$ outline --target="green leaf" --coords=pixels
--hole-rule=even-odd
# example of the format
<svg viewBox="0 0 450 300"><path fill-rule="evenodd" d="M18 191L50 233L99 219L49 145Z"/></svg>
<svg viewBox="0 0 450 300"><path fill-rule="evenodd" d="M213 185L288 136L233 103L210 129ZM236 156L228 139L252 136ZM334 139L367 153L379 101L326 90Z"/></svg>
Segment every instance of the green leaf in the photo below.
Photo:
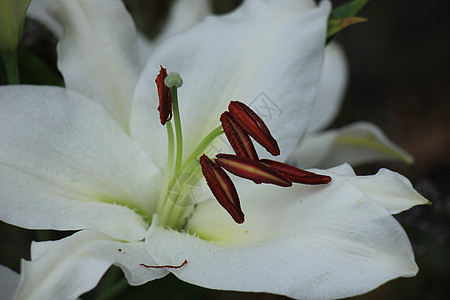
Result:
<svg viewBox="0 0 450 300"><path fill-rule="evenodd" d="M347 18L356 16L357 13L366 5L369 0L353 0L334 9L333 10L328 18L333 20L338 19L345 19Z"/></svg>
<svg viewBox="0 0 450 300"><path fill-rule="evenodd" d="M332 11L330 15L328 20L327 37L327 44L340 32L351 25L367 21L367 18L357 17L356 15L368 2L370 0L353 0L336 8Z"/></svg>
<svg viewBox="0 0 450 300"><path fill-rule="evenodd" d="M366 22L367 20L366 18L356 17L348 17L350 18L328 20L327 37L327 39L329 39L347 27L358 23Z"/></svg>

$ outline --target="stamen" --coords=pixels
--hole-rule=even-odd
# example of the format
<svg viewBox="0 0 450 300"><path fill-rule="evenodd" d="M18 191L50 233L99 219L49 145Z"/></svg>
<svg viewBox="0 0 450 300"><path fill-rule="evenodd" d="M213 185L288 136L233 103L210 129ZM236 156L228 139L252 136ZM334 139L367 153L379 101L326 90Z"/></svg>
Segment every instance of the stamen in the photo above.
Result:
<svg viewBox="0 0 450 300"><path fill-rule="evenodd" d="M176 266L170 265L154 266L148 265L142 263L139 265L148 268L152 268L159 269L163 268L178 269L182 267L188 263L187 259L186 261L185 259L184 262L180 265Z"/></svg>
<svg viewBox="0 0 450 300"><path fill-rule="evenodd" d="M258 156L251 140L247 133L243 130L229 112L224 112L220 118L222 125L223 130L227 138L235 152L238 156L248 158L254 160L259 160Z"/></svg>
<svg viewBox="0 0 450 300"><path fill-rule="evenodd" d="M280 155L280 150L276 141L271 134L269 130L261 118L252 110L248 106L243 103L236 101L231 101L228 107L229 111L234 118L241 127L247 133L253 138L270 153L275 156Z"/></svg>
<svg viewBox="0 0 450 300"><path fill-rule="evenodd" d="M236 190L230 178L221 167L220 167L209 158L205 155L202 155L199 160L202 168L202 172L210 189L215 197L218 201L221 206L227 211L236 223L240 224L244 222L244 215L241 209L240 204L239 198Z"/></svg>
<svg viewBox="0 0 450 300"><path fill-rule="evenodd" d="M312 185L326 184L330 182L331 178L330 176L322 175L311 172L306 171L287 164L276 161L265 159L261 159L260 162L265 165L276 170L276 171L280 173L291 181L297 183Z"/></svg>
<svg viewBox="0 0 450 300"><path fill-rule="evenodd" d="M258 161L253 160L228 154L218 154L215 161L218 165L222 167L228 171L240 177L246 178L251 180L258 184L263 183L268 183L286 187L292 186L291 181L286 178L282 175L271 168L267 166L262 164Z"/></svg>
<svg viewBox="0 0 450 300"><path fill-rule="evenodd" d="M157 86L159 101L158 111L160 112L160 121L162 125L163 125L172 118L172 104L170 90L164 83L164 81L168 75L167 74L167 70L161 66L160 72L155 80Z"/></svg>

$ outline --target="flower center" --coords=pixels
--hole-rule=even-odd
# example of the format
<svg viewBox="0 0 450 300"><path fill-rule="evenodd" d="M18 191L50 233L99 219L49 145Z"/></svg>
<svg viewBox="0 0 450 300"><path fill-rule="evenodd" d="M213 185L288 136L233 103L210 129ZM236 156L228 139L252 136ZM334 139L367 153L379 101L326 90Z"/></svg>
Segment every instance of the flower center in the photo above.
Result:
<svg viewBox="0 0 450 300"><path fill-rule="evenodd" d="M188 158L183 159L183 142L181 121L178 103L177 88L181 87L182 81L178 73L172 73L168 75L166 70L161 65L161 70L155 81L158 89L160 118L161 124L166 126L168 139L168 155L166 171L159 199L157 211L164 226L176 229L183 227L195 203L193 193L203 174L212 193L222 207L226 210L236 223L244 223L244 214L241 209L239 197L232 181L225 170L238 176L251 180L257 184L264 183L274 184L283 187L291 187L292 183L315 184L325 184L331 181L330 177L305 171L283 163L266 159L259 159L251 139L252 138L262 146L271 154L275 156L280 154L280 150L276 141L263 121L258 115L243 103L236 101L231 101L226 112L221 115L220 120L222 125L211 131L200 143ZM211 159L204 154L207 147L224 132L236 154L217 154L215 158ZM171 121L173 115L174 129Z"/></svg>

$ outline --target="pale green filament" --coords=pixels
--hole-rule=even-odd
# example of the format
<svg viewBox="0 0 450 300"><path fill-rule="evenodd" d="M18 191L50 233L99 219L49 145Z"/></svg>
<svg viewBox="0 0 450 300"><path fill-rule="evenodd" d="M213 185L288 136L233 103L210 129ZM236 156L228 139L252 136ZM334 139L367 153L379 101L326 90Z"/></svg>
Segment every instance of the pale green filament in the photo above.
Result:
<svg viewBox="0 0 450 300"><path fill-rule="evenodd" d="M194 151L186 160L183 164L182 169L186 169L187 166L193 162L197 162L198 158L202 154L203 154L207 146L209 146L215 139L217 137L224 133L222 126L221 125L217 127L206 136L200 143Z"/></svg>
<svg viewBox="0 0 450 300"><path fill-rule="evenodd" d="M181 219L187 208L192 206L185 203L187 196L190 192L193 185L195 185L202 176L200 165L198 159L205 151L206 148L219 136L223 133L222 126L218 126L205 137L187 159L182 163L180 168L172 170L173 165L169 163L170 160L173 164L173 157L174 153L173 148L173 132L168 130L168 134L172 133L172 150L169 149L169 155L172 155L172 159L168 159L168 167L164 180L163 189L161 193L158 208L158 213L164 225L174 228L177 228L183 224Z"/></svg>
<svg viewBox="0 0 450 300"><path fill-rule="evenodd" d="M174 139L173 128L171 123L170 120L166 122L166 127L168 139L168 153L166 169L163 184L159 198L157 211L159 212L163 207L165 202L165 198L168 190L169 180L171 177L173 173L174 148Z"/></svg>
<svg viewBox="0 0 450 300"><path fill-rule="evenodd" d="M177 173L176 172L169 185L168 191L174 190L174 184L177 183L183 186L189 178L185 176L184 178L177 177L181 174L193 174L196 170L196 169L200 167L198 159L205 151L205 150L217 137L223 133L222 126L218 126L205 137L200 143L190 156L186 159L182 165L180 172ZM179 181L175 180L178 179Z"/></svg>

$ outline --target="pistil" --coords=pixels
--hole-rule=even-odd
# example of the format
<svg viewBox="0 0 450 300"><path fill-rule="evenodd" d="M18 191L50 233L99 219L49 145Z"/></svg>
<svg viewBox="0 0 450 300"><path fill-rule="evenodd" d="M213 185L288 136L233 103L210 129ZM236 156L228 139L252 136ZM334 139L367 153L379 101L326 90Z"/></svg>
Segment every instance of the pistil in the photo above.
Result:
<svg viewBox="0 0 450 300"><path fill-rule="evenodd" d="M167 87L170 88L171 103L173 106L173 112L175 127L177 151L176 150L175 169L175 174L179 173L181 167L183 152L183 142L181 122L179 107L178 102L178 94L177 89L182 86L183 82L179 74L175 72L171 72L165 79L164 82Z"/></svg>

